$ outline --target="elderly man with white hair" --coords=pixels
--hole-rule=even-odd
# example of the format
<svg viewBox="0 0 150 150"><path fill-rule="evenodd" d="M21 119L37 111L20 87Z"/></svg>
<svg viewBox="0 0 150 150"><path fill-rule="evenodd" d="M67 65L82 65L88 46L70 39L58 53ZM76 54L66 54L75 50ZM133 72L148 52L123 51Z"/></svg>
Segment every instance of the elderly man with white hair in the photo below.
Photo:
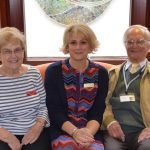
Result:
<svg viewBox="0 0 150 150"><path fill-rule="evenodd" d="M106 109L104 114L104 118L103 122L108 131L105 135L105 150L150 150L150 94L149 96L150 90L150 64L146 57L150 48L150 34L149 30L145 27L140 25L131 25L126 31L124 35L124 44L126 48L128 57L127 61L120 65L116 66L109 71L109 75L110 79L109 84L109 90L106 101Z"/></svg>

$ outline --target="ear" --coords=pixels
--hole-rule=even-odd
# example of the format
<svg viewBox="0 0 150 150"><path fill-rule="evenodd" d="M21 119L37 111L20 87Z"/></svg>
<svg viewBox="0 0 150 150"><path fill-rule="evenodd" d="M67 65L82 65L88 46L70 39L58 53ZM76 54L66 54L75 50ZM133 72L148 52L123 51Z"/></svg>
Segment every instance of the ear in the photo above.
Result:
<svg viewBox="0 0 150 150"><path fill-rule="evenodd" d="M150 52L150 41L148 44L148 52Z"/></svg>
<svg viewBox="0 0 150 150"><path fill-rule="evenodd" d="M1 61L1 52L0 54L0 63Z"/></svg>

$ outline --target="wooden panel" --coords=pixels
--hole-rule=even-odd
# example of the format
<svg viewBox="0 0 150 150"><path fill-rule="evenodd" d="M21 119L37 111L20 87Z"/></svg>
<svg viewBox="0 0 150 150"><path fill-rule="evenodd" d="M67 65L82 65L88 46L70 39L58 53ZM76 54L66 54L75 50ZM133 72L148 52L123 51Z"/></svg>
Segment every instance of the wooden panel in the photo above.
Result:
<svg viewBox="0 0 150 150"><path fill-rule="evenodd" d="M0 27L11 26L16 27L22 31L24 31L24 24L23 9L23 0L0 0Z"/></svg>
<svg viewBox="0 0 150 150"><path fill-rule="evenodd" d="M47 58L49 57L41 58L42 57L37 58L33 57L35 58L26 58L28 59L23 62L26 63L33 65L37 65L41 64L54 62L60 60L64 60L65 58L66 57L52 58ZM121 63L125 61L127 58L128 57L121 57L123 56L117 57L113 57L109 56L111 57L105 57L91 58L91 60L99 62L103 62L112 64L116 65Z"/></svg>
<svg viewBox="0 0 150 150"><path fill-rule="evenodd" d="M0 0L0 27L8 26L10 22L10 18L9 13L10 15L9 10L9 0Z"/></svg>
<svg viewBox="0 0 150 150"><path fill-rule="evenodd" d="M131 25L136 24L140 24L145 26L146 24L146 10L147 12L146 5L148 0L132 0L131 3Z"/></svg>
<svg viewBox="0 0 150 150"><path fill-rule="evenodd" d="M147 0L146 11L147 9L146 14L146 25L149 29L150 31L150 0Z"/></svg>
<svg viewBox="0 0 150 150"><path fill-rule="evenodd" d="M23 10L23 0L9 0L10 14L10 26L13 26L18 28L19 29L23 32L24 30L24 25L23 21L24 23Z"/></svg>

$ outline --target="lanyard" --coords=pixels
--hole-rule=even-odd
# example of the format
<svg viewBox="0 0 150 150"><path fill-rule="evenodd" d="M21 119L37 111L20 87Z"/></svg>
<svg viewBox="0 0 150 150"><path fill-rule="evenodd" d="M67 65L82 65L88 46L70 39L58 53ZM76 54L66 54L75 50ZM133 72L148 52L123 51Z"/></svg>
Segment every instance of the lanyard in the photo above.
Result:
<svg viewBox="0 0 150 150"><path fill-rule="evenodd" d="M128 89L131 83L137 79L141 74L144 70L146 66L146 65L143 67L142 68L138 75L136 75L131 81L130 80L128 84L127 82L125 72L125 66L124 64L123 71L123 76L126 89L125 94L127 94Z"/></svg>

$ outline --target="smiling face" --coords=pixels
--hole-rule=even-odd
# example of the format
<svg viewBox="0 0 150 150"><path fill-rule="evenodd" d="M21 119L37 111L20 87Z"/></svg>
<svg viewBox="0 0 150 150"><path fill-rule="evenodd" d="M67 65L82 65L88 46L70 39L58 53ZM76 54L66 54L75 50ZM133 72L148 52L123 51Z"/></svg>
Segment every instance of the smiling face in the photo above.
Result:
<svg viewBox="0 0 150 150"><path fill-rule="evenodd" d="M11 71L19 69L22 63L23 63L24 55L24 49L22 47L20 42L18 41L14 41L16 42L11 42L2 46L0 50L1 51L0 54L0 58L3 66L6 70Z"/></svg>
<svg viewBox="0 0 150 150"><path fill-rule="evenodd" d="M90 49L89 53L92 53L96 51L99 46L99 41L98 41L96 36L92 29L88 26L86 24L82 24L78 23L80 24L74 24L67 27L64 33L63 40L63 44L61 48L61 50L62 50L64 54L66 54L70 53L69 50L69 46L70 40L75 39L77 41L79 40L78 37L83 40L86 40L88 45L89 45ZM70 45L71 47L71 44Z"/></svg>
<svg viewBox="0 0 150 150"><path fill-rule="evenodd" d="M15 72L16 73L20 68L23 62L25 51L26 46L25 43L25 37L23 33L16 28L14 27L5 27L0 29L0 60L2 63L1 69L4 71L5 69L5 73L10 74L11 72L11 74Z"/></svg>
<svg viewBox="0 0 150 150"><path fill-rule="evenodd" d="M138 63L144 60L146 57L150 48L149 33L149 32L141 28L135 27L136 28L132 28L127 31L125 41L125 45L127 52L128 57L130 61L134 63Z"/></svg>
<svg viewBox="0 0 150 150"><path fill-rule="evenodd" d="M91 51L90 46L88 42L84 37L82 34L76 34L78 35L73 35L69 38L68 47L70 56L70 60L71 59L75 61L82 61L87 60L88 53L92 52Z"/></svg>

